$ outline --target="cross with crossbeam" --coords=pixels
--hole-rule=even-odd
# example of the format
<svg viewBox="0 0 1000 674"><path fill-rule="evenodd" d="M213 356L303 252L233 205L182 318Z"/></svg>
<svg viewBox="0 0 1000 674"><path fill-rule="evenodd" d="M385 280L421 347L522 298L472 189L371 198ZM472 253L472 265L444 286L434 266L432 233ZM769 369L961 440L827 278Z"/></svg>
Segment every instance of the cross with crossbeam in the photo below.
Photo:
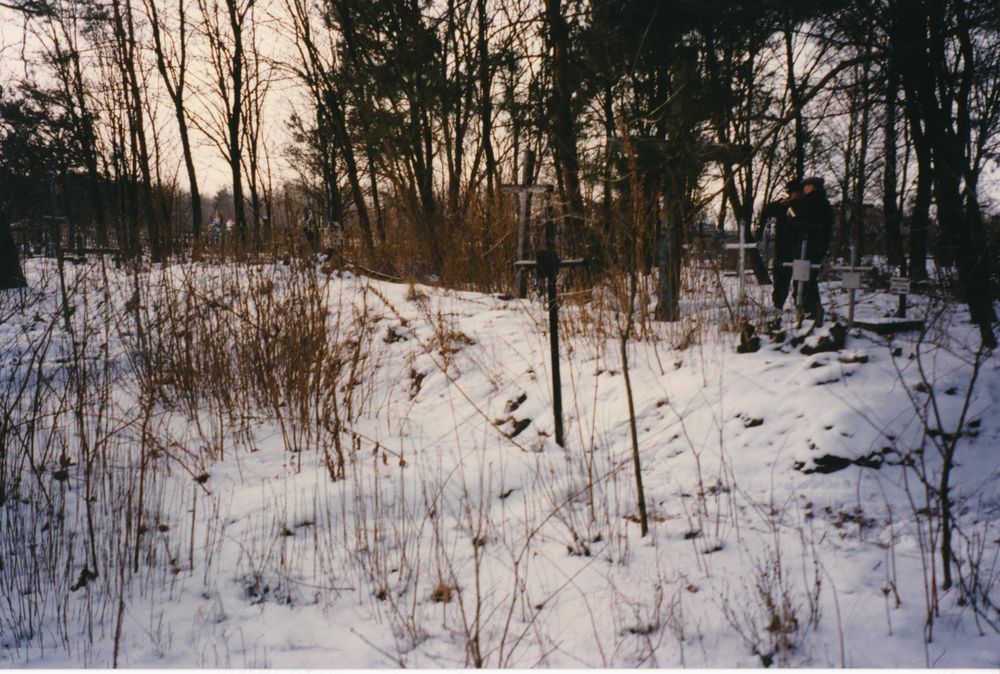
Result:
<svg viewBox="0 0 1000 674"><path fill-rule="evenodd" d="M805 312L805 299L806 287L810 279L812 270L820 270L821 265L813 263L807 258L807 248L808 242L806 238L802 240L800 258L789 262L782 263L782 266L792 268L792 281L797 284L796 299L796 304L797 318L801 319Z"/></svg>
<svg viewBox="0 0 1000 674"><path fill-rule="evenodd" d="M723 245L725 249L733 249L738 250L738 261L739 295L738 304L741 312L744 303L745 293L746 251L750 249L756 250L759 245L755 242L746 242L746 225L741 223L739 230L739 243L731 243Z"/></svg>
<svg viewBox="0 0 1000 674"><path fill-rule="evenodd" d="M519 260L525 258L530 225L531 207L531 199L534 194L544 195L549 198L553 190L552 185L531 183L535 162L535 152L528 149L524 154L521 184L507 184L501 185L501 192L517 195L519 203L518 220L517 256ZM527 283L521 267L515 267L515 276L516 296L520 299L525 299L527 295Z"/></svg>
<svg viewBox="0 0 1000 674"><path fill-rule="evenodd" d="M538 275L546 281L549 319L552 384L556 442L560 447L565 447L562 419L561 381L560 375L558 331L558 305L556 281L559 269L578 267L586 264L586 260L582 258L561 260L553 249L543 249L536 252L536 260L519 260L513 263L516 269L533 268Z"/></svg>
<svg viewBox="0 0 1000 674"><path fill-rule="evenodd" d="M841 287L849 290L849 303L848 324L853 327L854 323L856 296L856 290L861 287L861 278L863 273L869 273L874 271L874 267L856 266L856 250L853 244L850 248L850 263L846 265L833 266L830 270L842 272L841 277Z"/></svg>

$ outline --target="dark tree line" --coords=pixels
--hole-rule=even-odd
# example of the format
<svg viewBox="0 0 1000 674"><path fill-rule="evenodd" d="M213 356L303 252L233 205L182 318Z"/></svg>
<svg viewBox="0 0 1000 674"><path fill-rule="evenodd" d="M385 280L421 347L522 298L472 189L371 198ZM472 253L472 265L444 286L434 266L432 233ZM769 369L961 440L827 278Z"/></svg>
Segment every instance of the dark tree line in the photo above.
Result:
<svg viewBox="0 0 1000 674"><path fill-rule="evenodd" d="M748 227L758 207L777 195L787 178L822 174L840 205L836 252L880 253L916 281L926 280L931 252L939 266L955 265L960 292L988 341L995 318L989 195L980 194L981 177L997 164L1000 111L1000 6L989 0L756 1L686 0L251 0L189 3L164 0L7 0L0 11L19 14L38 48L46 76L5 84L0 122L4 199L11 219L37 216L50 173L74 196L73 210L99 241L112 239L135 255L144 249L157 261L202 241L206 217L199 155L216 155L228 168L228 212L244 245L260 244L273 227L293 225L306 206L324 222L345 226L358 244L358 254L382 267L465 274L476 259L487 270L507 265L512 252L509 202L498 186L519 180L526 150L539 156L532 180L554 183L560 245L608 261L619 247L639 243L633 264L648 272L661 249L674 252L665 270L676 289L682 243L699 220ZM665 307L660 318L673 318L677 308ZM282 156L292 172L275 169Z"/></svg>

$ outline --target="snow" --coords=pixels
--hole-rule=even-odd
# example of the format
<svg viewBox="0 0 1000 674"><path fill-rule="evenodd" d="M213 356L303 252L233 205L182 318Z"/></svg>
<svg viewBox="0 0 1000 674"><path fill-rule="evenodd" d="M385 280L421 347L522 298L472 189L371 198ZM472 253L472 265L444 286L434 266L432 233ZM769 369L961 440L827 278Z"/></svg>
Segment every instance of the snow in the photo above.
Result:
<svg viewBox="0 0 1000 674"><path fill-rule="evenodd" d="M10 417L4 434L7 474L22 477L0 509L3 537L0 663L18 667L112 666L143 667L343 668L504 666L591 667L997 667L1000 663L996 608L979 617L957 588L942 590L935 517L926 517L926 492L904 456L937 477L940 458L927 429L955 433L973 366L978 336L962 306L912 294L910 313L931 325L922 343L913 332L887 338L852 329L842 350L805 355L787 338L777 342L763 334L759 352L737 354L737 331L720 329L718 288L702 278L680 324L649 324L628 350L650 533L640 538L626 394L612 302L569 297L560 314L566 448L554 443L546 309L544 304L421 285L395 284L312 267L192 264L157 267L135 275L96 262L66 267L75 336L65 333L54 262L28 260L29 290L0 297L0 402ZM305 278L316 282L333 350L357 366L354 386L337 374L346 474L333 480L323 448L333 451L333 430L297 420L290 400L231 419L207 396L195 405L146 403L142 345L130 321L137 311L149 321L147 338L208 324L234 343L256 331L291 329L298 311L305 323L313 308L276 312L281 297L301 290ZM978 558L982 590L996 606L1000 573L1000 461L1000 355L988 354L969 398L951 481L959 532L953 547L965 571ZM80 444L74 362L86 363L88 380L85 419L101 479L92 495L100 575L72 591L88 559L85 447ZM883 316L896 307L896 296L861 290L858 318ZM141 560L133 564L139 469L146 460ZM828 304L846 315L846 292L831 280L823 289ZM172 296L191 310L169 325L163 307ZM32 418L29 397L10 407L20 385L44 397ZM52 447L69 450L68 479L55 480L60 456ZM750 307L764 305L767 289L749 285ZM938 601L931 629L926 616L934 582ZM237 318L243 299L256 293L256 309ZM184 347L165 342L147 348L162 355ZM828 454L847 467L823 473ZM48 351L33 358L33 348L50 339Z"/></svg>

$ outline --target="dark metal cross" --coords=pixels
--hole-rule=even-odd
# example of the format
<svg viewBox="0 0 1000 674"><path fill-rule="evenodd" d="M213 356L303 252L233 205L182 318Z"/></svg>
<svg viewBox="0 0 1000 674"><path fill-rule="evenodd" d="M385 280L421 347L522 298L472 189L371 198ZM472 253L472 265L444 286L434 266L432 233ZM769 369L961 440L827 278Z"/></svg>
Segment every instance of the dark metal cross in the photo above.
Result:
<svg viewBox="0 0 1000 674"><path fill-rule="evenodd" d="M539 277L546 280L549 320L552 384L556 442L561 447L565 447L562 418L561 382L559 360L558 315L558 303L556 282L559 269L577 267L587 264L583 258L561 260L553 249L543 249L536 252L536 260L519 260L514 263L515 269L534 268Z"/></svg>

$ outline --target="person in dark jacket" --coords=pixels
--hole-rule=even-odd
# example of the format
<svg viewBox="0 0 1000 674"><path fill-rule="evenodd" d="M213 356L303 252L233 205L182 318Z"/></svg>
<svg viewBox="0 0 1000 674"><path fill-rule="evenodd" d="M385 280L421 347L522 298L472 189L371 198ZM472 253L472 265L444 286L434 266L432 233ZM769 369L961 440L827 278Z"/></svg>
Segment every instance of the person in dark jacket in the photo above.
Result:
<svg viewBox="0 0 1000 674"><path fill-rule="evenodd" d="M789 294L792 272L790 268L783 266L800 256L800 240L791 224L792 209L804 196L802 181L794 179L786 183L787 197L769 203L762 208L758 220L757 237L760 238L760 234L769 221L774 221L774 255L772 269L773 286L772 294L775 310L781 311Z"/></svg>
<svg viewBox="0 0 1000 674"><path fill-rule="evenodd" d="M792 214L791 225L795 232L797 253L796 257L800 254L802 241L806 242L806 256L814 266L821 264L827 252L832 234L834 214L826 194L823 178L811 177L802 181L803 197L789 208ZM818 270L813 270L805 289L805 317L814 319L818 325L822 324L824 313L818 286Z"/></svg>

